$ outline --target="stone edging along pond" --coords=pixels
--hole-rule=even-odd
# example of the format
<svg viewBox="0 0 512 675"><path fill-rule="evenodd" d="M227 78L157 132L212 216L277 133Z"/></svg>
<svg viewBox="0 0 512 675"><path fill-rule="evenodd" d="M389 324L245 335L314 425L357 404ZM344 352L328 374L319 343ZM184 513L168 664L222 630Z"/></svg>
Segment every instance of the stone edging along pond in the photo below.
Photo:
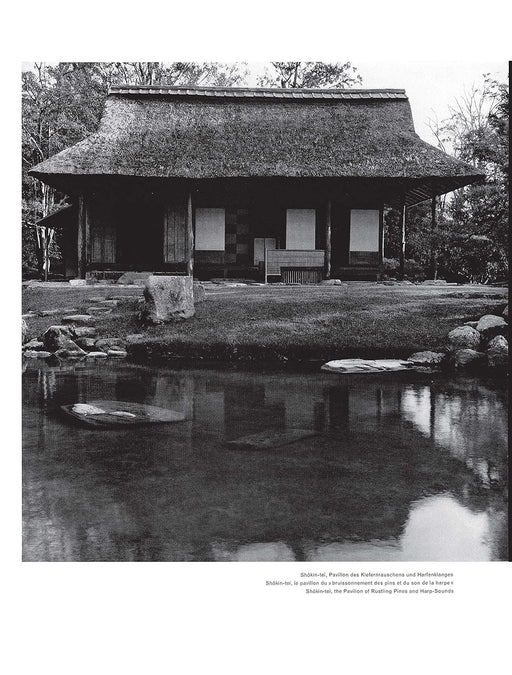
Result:
<svg viewBox="0 0 512 675"><path fill-rule="evenodd" d="M26 358L69 360L74 359L109 359L129 358L139 363L174 361L196 363L239 363L245 366L266 364L271 367L294 366L317 368L327 360L340 358L335 353L322 360L313 348L294 349L290 348L284 353L279 353L273 348L262 345L203 344L173 343L150 339L143 332L122 337L98 337L94 323L97 316L112 309L117 304L117 300L105 300L101 298L90 298L92 305L85 314L71 313L62 317L59 325L52 325L37 338L26 341L28 329L24 319L22 325L22 352ZM481 370L499 375L508 371L508 304L502 314L486 314L477 321L471 321L455 328L448 333L443 351L420 351L409 356L407 360L415 370ZM344 356L378 358L380 355L363 355L356 353ZM204 294L196 298L196 288L194 288L194 301L204 301Z"/></svg>
<svg viewBox="0 0 512 675"><path fill-rule="evenodd" d="M471 321L455 328L448 333L446 349L442 352L423 351L411 355L408 360L415 366L431 369L472 370L487 370L506 373L508 366L508 304L501 315L489 314L484 315L477 321Z"/></svg>

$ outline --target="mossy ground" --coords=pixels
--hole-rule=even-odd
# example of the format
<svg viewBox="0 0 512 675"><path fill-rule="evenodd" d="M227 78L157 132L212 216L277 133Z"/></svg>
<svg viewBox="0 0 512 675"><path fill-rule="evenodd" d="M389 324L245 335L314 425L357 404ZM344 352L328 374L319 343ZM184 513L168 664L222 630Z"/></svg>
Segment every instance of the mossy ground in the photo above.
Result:
<svg viewBox="0 0 512 675"><path fill-rule="evenodd" d="M102 286L38 288L32 287L23 291L23 312L74 307L81 312L91 305L91 297L127 296L112 313L95 319L99 337L122 337L132 333L144 333L146 339L131 349L131 356L139 360L182 358L234 361L284 360L299 361L345 358L404 358L414 352L427 349L440 350L445 346L447 333L455 327L485 314L499 312L507 300L507 289L481 286L386 286L375 283L354 283L341 286L207 286L207 301L196 305L196 316L184 322L150 327L143 327L138 318L137 289ZM49 325L59 323L61 315L28 318L29 336L36 337Z"/></svg>

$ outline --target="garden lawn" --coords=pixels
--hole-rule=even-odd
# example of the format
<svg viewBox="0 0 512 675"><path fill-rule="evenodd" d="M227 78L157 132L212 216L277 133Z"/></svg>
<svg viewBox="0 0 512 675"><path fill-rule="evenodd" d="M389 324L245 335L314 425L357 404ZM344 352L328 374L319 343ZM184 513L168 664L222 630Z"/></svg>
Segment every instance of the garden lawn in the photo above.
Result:
<svg viewBox="0 0 512 675"><path fill-rule="evenodd" d="M144 333L144 339L128 349L136 360L157 360L182 357L229 360L328 360L342 358L404 358L414 352L427 349L438 350L446 346L446 334L457 326L488 313L500 313L507 301L507 289L481 286L430 286L402 285L388 286L376 283L353 282L340 286L249 286L237 287L206 285L206 302L196 305L196 316L184 322L144 328L137 319L137 299L122 300L112 314L95 320L99 336L125 336L132 333ZM143 295L141 289L118 289L114 286L69 287L63 284L61 288L30 288L23 291L23 311L71 307L83 311L92 304L88 298L95 296ZM60 315L49 317L36 317L28 319L30 337L38 336L48 325L60 323Z"/></svg>

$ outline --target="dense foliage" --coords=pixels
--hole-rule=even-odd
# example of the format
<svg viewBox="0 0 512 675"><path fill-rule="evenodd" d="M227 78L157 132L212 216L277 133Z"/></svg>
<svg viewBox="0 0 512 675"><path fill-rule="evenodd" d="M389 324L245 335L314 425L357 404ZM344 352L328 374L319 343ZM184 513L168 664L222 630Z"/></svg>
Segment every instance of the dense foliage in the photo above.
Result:
<svg viewBox="0 0 512 675"><path fill-rule="evenodd" d="M65 197L39 181L28 176L28 170L41 161L78 142L97 128L108 90L111 85L123 83L142 84L234 86L245 83L246 73L245 64L202 63L120 62L98 63L71 62L54 64L34 63L22 73L22 199L22 262L24 275L36 276L42 272L42 256L38 246L35 225L37 220L51 213L64 204ZM49 253L54 265L59 259L58 239Z"/></svg>
<svg viewBox="0 0 512 675"><path fill-rule="evenodd" d="M466 187L438 200L436 210L437 228L431 231L431 205L427 202L408 209L406 256L409 260L409 276L420 278L439 276L448 280L490 283L506 279L508 272L508 131L509 123L508 104L509 94L507 85L485 76L482 88L474 88L452 106L449 118L440 123L432 123L431 127L437 138L439 147L475 167L487 177L485 183ZM400 216L394 209L386 213L386 257L392 259L398 258L400 243Z"/></svg>

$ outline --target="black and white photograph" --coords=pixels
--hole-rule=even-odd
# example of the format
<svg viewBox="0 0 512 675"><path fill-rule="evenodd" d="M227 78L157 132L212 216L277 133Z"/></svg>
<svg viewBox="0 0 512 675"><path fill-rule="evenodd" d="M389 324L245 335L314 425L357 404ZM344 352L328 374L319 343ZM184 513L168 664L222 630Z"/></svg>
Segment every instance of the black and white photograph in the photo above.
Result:
<svg viewBox="0 0 512 675"><path fill-rule="evenodd" d="M459 97L451 90L423 120L404 88L364 86L378 80L382 66L347 62L222 63L218 62L36 62L23 65L23 560L28 561L424 561L498 561L507 559L507 365L508 361L507 246L508 89L505 63L481 71ZM433 75L426 64L421 76L402 67L404 85ZM466 72L460 65L446 81L456 90ZM418 105L435 104L436 98L427 92Z"/></svg>
<svg viewBox="0 0 512 675"><path fill-rule="evenodd" d="M27 0L6 13L2 58L4 155L2 170L4 354L2 505L3 671L15 674L72 675L326 673L422 675L505 671L511 596L508 419L509 140L510 10L499 0L477 6L464 2L314 3L270 2L110 3Z"/></svg>

